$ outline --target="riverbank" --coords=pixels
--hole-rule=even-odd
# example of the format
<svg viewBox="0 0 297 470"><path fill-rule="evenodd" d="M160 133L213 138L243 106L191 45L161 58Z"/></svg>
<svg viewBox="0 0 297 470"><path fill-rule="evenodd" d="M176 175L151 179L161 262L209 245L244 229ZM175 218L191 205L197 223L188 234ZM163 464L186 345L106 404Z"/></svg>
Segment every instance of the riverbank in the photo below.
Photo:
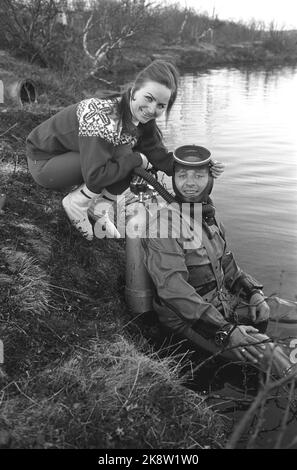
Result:
<svg viewBox="0 0 297 470"><path fill-rule="evenodd" d="M0 370L1 409L0 428L0 448L102 448L179 449L222 448L226 439L223 419L205 405L205 399L183 385L191 378L182 371L189 361L165 354L151 345L137 326L133 324L124 301L124 283L125 249L123 240L96 240L90 244L72 228L61 207L63 193L46 190L36 185L27 170L24 143L29 131L61 107L78 99L75 87L66 87L70 80L63 82L54 74L4 56L1 64L11 76L30 75L38 87L39 104L29 104L21 110L16 107L3 105L0 113L0 188L6 199L0 214L0 335L4 348L4 362ZM155 334L156 342L159 332L149 327L149 335ZM79 99L87 92L81 89Z"/></svg>
<svg viewBox="0 0 297 470"><path fill-rule="evenodd" d="M297 65L297 34L296 35L296 41L292 39L290 46L283 47L272 47L268 41L249 41L233 44L215 45L211 43L203 42L196 46L182 45L163 46L154 50L153 48L146 52L140 51L127 52L117 63L117 68L100 73L103 80L122 83L127 77L129 78L151 61L157 59L169 61L175 64L181 73L188 72L192 72L219 67L264 67L268 68L278 66Z"/></svg>
<svg viewBox="0 0 297 470"><path fill-rule="evenodd" d="M214 45L210 43L202 43L198 46L187 47L177 46L168 47L163 49L160 54L154 54L152 58L160 58L164 56L172 59L181 70L195 70L207 67L230 66L234 67L246 65L250 65L255 66L259 65L263 66L286 65L292 65L297 64L297 47L280 50L272 50L266 42L262 41L254 41L225 45Z"/></svg>

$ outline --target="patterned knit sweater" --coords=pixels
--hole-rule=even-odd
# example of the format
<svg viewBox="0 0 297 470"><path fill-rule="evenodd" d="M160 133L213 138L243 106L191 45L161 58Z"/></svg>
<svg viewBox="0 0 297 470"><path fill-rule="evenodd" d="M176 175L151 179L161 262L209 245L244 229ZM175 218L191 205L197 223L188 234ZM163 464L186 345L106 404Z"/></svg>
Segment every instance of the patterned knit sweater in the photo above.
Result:
<svg viewBox="0 0 297 470"><path fill-rule="evenodd" d="M172 154L167 151L163 144L155 121L151 121L148 125L143 125L142 133L135 128L135 133L124 130L117 111L119 98L106 99L90 98L65 108L35 128L29 135L26 142L28 157L34 160L46 160L70 151L79 152L81 160L82 174L87 187L92 191L96 192L116 182L124 179L132 172L134 168L142 164L142 159L139 152L144 153L150 162L156 169L165 171L168 175L172 175Z"/></svg>

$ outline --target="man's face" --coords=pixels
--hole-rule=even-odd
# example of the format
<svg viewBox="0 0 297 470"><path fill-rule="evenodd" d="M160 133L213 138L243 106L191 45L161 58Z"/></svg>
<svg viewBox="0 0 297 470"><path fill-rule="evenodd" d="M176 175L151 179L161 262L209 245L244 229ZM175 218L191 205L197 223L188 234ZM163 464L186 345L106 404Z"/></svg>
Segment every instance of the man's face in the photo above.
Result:
<svg viewBox="0 0 297 470"><path fill-rule="evenodd" d="M184 198L185 202L198 202L199 197L207 186L208 182L209 175L208 168L181 167L177 167L175 173L175 183L176 187L181 194Z"/></svg>
<svg viewBox="0 0 297 470"><path fill-rule="evenodd" d="M165 86L156 82L152 81L147 81L142 87L134 92L130 103L130 107L133 118L143 124L151 120L159 117L163 114L167 107L171 96L171 90Z"/></svg>

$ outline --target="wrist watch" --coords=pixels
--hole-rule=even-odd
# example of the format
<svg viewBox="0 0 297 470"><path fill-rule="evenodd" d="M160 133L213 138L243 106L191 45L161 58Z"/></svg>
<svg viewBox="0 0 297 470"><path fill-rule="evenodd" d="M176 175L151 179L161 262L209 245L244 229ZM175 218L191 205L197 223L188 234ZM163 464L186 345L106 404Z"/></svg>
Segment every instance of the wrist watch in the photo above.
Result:
<svg viewBox="0 0 297 470"><path fill-rule="evenodd" d="M224 325L216 332L214 341L217 346L226 346L228 343L230 336L237 326L238 325L234 324L228 323Z"/></svg>

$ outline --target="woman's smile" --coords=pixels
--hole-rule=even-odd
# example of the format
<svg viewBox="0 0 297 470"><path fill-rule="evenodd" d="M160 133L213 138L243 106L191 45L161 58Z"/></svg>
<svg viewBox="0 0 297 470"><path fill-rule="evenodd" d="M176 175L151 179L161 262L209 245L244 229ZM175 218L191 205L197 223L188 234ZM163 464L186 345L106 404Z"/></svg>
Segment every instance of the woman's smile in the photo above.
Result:
<svg viewBox="0 0 297 470"><path fill-rule="evenodd" d="M145 108L141 107L139 109L145 119L149 119L149 120L154 118L155 117L154 114L152 114L145 110Z"/></svg>

